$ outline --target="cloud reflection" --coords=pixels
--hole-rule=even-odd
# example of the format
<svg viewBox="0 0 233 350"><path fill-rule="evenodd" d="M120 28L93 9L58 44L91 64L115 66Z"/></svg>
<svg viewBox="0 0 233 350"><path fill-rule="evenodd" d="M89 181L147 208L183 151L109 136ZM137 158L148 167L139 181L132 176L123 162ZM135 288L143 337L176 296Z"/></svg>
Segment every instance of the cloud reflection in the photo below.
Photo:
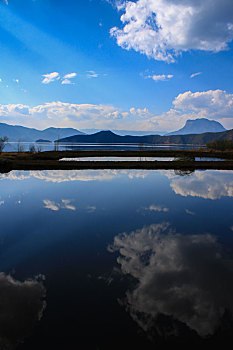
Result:
<svg viewBox="0 0 233 350"><path fill-rule="evenodd" d="M233 197L233 171L196 171L193 175L186 177L176 177L171 181L170 185L175 193L185 197L189 196L215 200L225 196L229 197Z"/></svg>
<svg viewBox="0 0 233 350"><path fill-rule="evenodd" d="M45 208L54 211L59 211L61 209L65 209L75 211L76 209L76 207L75 206L71 204L71 200L66 199L62 199L61 202L57 202L45 199L44 201L43 199L44 207Z"/></svg>
<svg viewBox="0 0 233 350"><path fill-rule="evenodd" d="M5 350L11 350L16 348L18 344L22 342L30 333L36 324L41 318L46 305L44 300L46 291L41 280L43 276L22 282L16 280L2 272L0 274L0 349Z"/></svg>
<svg viewBox="0 0 233 350"><path fill-rule="evenodd" d="M8 173L4 174L0 174L0 180L12 180L16 181L19 180L24 180L33 178L41 180L48 182L58 183L76 181L86 182L91 181L106 181L111 180L119 176L126 176L130 179L137 178L144 178L149 175L149 171L144 171L110 170L47 170L43 171L12 171Z"/></svg>
<svg viewBox="0 0 233 350"><path fill-rule="evenodd" d="M173 330L177 332L175 322L181 322L186 325L188 329L196 331L199 336L204 337L208 335L213 335L220 325L226 312L233 313L233 261L226 257L221 247L213 236L209 234L191 235L182 235L174 232L167 223L153 225L134 231L129 234L125 233L115 237L113 245L108 250L121 253L117 260L121 267L122 272L135 278L137 282L136 289L127 292L126 299L126 306L134 320L148 333L153 333L154 329L159 329L159 318L162 314L171 319ZM163 335L167 330L163 329Z"/></svg>

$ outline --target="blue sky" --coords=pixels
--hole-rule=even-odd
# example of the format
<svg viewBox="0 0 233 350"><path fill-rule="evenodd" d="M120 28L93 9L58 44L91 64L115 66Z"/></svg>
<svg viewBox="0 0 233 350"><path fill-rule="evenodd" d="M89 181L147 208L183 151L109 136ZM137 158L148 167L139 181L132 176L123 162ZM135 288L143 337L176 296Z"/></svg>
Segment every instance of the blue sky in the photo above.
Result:
<svg viewBox="0 0 233 350"><path fill-rule="evenodd" d="M133 1L91 0L66 1L62 0L0 0L0 121L12 124L18 124L42 129L51 126L64 127L110 129L161 131L171 131L183 126L186 120L204 117L219 121L227 128L233 128L233 0L137 0Z"/></svg>

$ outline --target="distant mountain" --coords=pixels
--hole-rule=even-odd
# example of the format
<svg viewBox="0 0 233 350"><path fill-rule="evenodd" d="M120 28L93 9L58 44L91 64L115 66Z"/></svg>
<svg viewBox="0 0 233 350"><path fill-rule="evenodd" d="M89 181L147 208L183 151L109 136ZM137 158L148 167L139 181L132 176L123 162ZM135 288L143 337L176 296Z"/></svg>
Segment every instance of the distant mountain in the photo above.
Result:
<svg viewBox="0 0 233 350"><path fill-rule="evenodd" d="M191 120L187 120L185 126L182 128L176 131L166 134L166 136L172 135L176 135L195 134L200 134L208 132L219 132L226 131L226 130L219 122L211 120L209 120L205 118L201 118L199 119Z"/></svg>
<svg viewBox="0 0 233 350"><path fill-rule="evenodd" d="M165 131L143 131L125 130L119 130L113 129L112 132L118 135L123 136L129 135L132 136L139 136L150 135L151 133L161 135L167 134L167 132ZM93 134L104 130L96 129L81 129L80 131L85 133L86 134Z"/></svg>
<svg viewBox="0 0 233 350"><path fill-rule="evenodd" d="M38 143L51 143L51 141L42 139L40 139L35 141Z"/></svg>
<svg viewBox="0 0 233 350"><path fill-rule="evenodd" d="M78 130L71 128L55 128L51 127L44 130L39 130L31 128L29 128L21 126L15 126L9 125L5 123L0 123L0 137L8 136L10 142L11 141L22 141L31 142L35 141L39 139L43 139L51 141L54 141L59 138L68 137L74 135L84 135L84 133L83 133Z"/></svg>
<svg viewBox="0 0 233 350"><path fill-rule="evenodd" d="M102 143L125 144L184 144L182 145L188 144L205 145L205 144L214 140L233 140L233 129L222 132L216 133L190 134L188 135L180 135L162 136L158 135L136 136L121 136L117 135L110 131L103 131L90 135L77 135L65 138L59 140L59 142L64 143Z"/></svg>

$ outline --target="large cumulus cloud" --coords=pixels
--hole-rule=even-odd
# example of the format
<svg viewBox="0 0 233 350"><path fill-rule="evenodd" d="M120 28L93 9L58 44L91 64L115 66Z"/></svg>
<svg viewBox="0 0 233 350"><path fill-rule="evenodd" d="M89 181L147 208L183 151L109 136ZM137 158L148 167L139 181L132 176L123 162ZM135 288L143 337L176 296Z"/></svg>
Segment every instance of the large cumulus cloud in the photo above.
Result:
<svg viewBox="0 0 233 350"><path fill-rule="evenodd" d="M122 28L113 27L110 34L116 38L118 45L126 49L132 49L160 61L173 62L175 58L180 52L192 49L217 52L227 49L228 43L233 40L233 4L232 0L189 0L185 1L181 0L144 0L130 1L117 1L118 9L123 12L121 18Z"/></svg>
<svg viewBox="0 0 233 350"><path fill-rule="evenodd" d="M172 102L173 106L170 110L159 115L154 114L146 108L138 108L132 107L127 110L122 110L116 107L108 105L79 104L65 103L60 101L47 103L31 107L27 105L18 104L0 105L0 122L17 125L21 125L29 127L46 128L50 126L61 127L74 127L78 129L94 128L99 129L108 129L139 130L151 132L155 130L163 130L171 131L182 127L187 119L208 118L218 120L223 123L226 128L233 128L233 94L219 89L217 90L212 90L196 92L187 91L178 95Z"/></svg>
<svg viewBox="0 0 233 350"><path fill-rule="evenodd" d="M186 177L176 177L171 181L170 185L175 193L185 197L191 196L192 197L198 197L206 199L210 199L214 200L219 199L222 197L233 197L233 171L203 171L196 171L192 176Z"/></svg>

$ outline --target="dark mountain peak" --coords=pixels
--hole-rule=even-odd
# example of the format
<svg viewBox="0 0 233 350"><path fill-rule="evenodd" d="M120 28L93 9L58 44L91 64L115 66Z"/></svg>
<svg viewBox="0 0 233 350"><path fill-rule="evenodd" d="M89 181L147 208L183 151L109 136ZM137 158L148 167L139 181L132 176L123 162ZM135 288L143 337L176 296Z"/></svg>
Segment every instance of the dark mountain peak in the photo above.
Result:
<svg viewBox="0 0 233 350"><path fill-rule="evenodd" d="M100 135L111 136L116 135L116 134L109 130L102 130L104 131L100 131L94 134L95 135Z"/></svg>

